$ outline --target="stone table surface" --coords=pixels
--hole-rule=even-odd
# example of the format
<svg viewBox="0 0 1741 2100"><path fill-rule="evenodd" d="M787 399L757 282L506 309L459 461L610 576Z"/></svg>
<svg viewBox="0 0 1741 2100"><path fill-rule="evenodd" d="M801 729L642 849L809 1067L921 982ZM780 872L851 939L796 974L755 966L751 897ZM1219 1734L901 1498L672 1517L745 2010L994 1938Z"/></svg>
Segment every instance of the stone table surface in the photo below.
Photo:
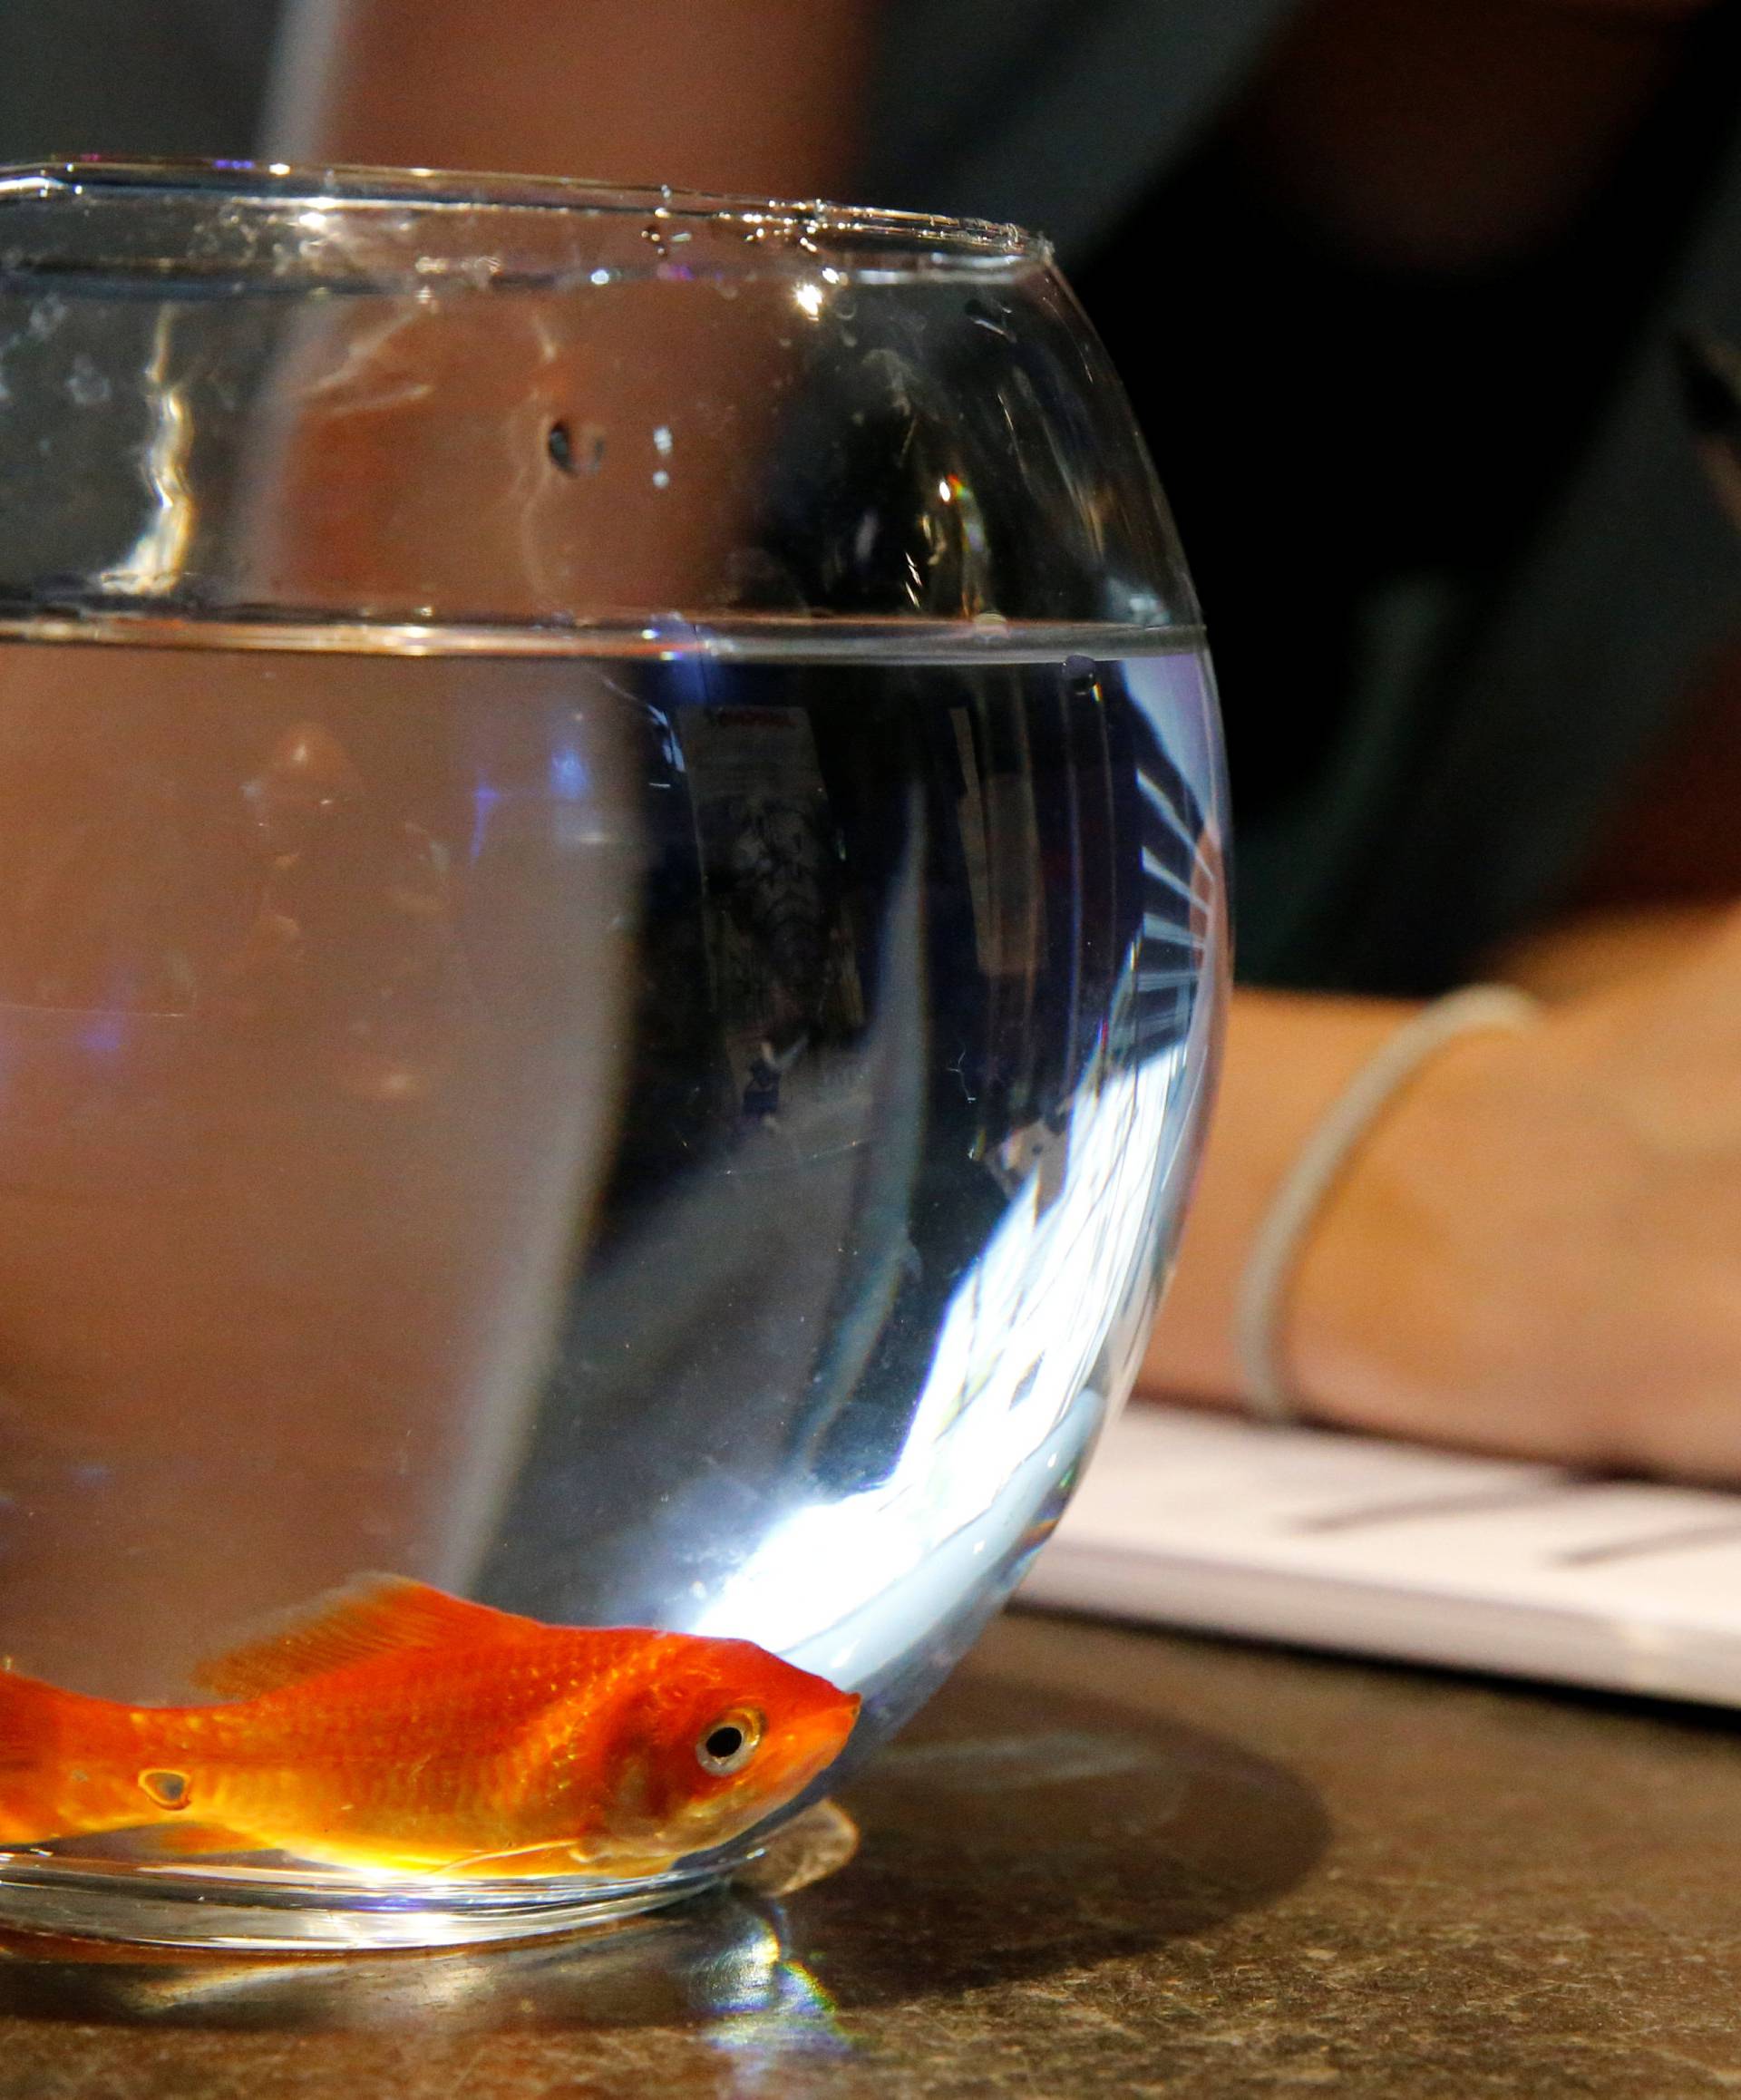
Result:
<svg viewBox="0 0 1741 2100"><path fill-rule="evenodd" d="M0 2100L579 2100L579 2096L917 2095L1203 2100L1322 2089L1349 2096L1654 2100L1741 2090L1741 1725L1726 1716L1022 1615L997 1626L942 1697L846 1798L863 1839L850 1864L783 1899L734 1891L591 1938L485 1952L267 1962L82 1957L45 1941L0 1943Z"/></svg>

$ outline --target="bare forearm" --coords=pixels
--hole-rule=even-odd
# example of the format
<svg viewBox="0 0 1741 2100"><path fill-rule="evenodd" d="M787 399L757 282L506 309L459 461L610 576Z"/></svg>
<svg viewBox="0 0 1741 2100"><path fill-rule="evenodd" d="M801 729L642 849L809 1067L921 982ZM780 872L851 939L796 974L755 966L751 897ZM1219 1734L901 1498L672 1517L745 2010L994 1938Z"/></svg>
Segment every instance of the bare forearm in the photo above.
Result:
<svg viewBox="0 0 1741 2100"><path fill-rule="evenodd" d="M1232 1338L1236 1295L1250 1242L1304 1142L1344 1085L1414 1009L1394 1002L1337 999L1240 991L1233 1001L1218 1108L1173 1285L1151 1339L1139 1384L1148 1392L1233 1404L1240 1391Z"/></svg>
<svg viewBox="0 0 1741 2100"><path fill-rule="evenodd" d="M1741 1370L1741 1126L1733 1077L1741 1046L1741 911L1698 928L1677 916L1635 926L1618 948L1602 937L1572 957L1534 1029L1465 1035L1441 1047L1392 1097L1314 1217L1285 1299L1282 1355L1305 1415L1316 1420L1532 1455L1731 1479L1741 1477L1741 1422L1733 1401ZM1139 1384L1147 1394L1236 1404L1240 1395L1231 1335L1238 1287L1258 1227L1308 1134L1352 1074L1411 1010L1403 1006L1246 994L1236 998L1226 1083L1173 1296L1162 1311Z"/></svg>
<svg viewBox="0 0 1741 2100"><path fill-rule="evenodd" d="M521 0L493 13L469 0L332 0L331 14L306 0L293 12L281 54L280 131L274 148L304 158L557 174L767 195L810 196L838 190L851 168L872 0Z"/></svg>
<svg viewBox="0 0 1741 2100"><path fill-rule="evenodd" d="M1619 1195L1634 1168L1608 1103L1592 1108L1557 1037L1578 1020L1570 1014L1558 1029L1467 1035L1445 1045L1405 1082L1360 1143L1315 1216L1282 1304L1282 1355L1303 1414L1313 1420L1542 1455L1601 1460L1639 1454L1636 1429L1584 1347L1605 1286ZM1158 1318L1138 1386L1152 1395L1238 1405L1243 1397L1233 1344L1235 1298L1256 1232L1306 1139L1352 1076L1415 1009L1400 1004L1247 994L1235 999L1224 1089L1173 1294ZM1688 1440L1668 1461L1708 1466L1707 1455Z"/></svg>
<svg viewBox="0 0 1741 2100"><path fill-rule="evenodd" d="M1354 1074L1417 1008L1405 1003L1240 990L1233 997L1217 1114L1174 1282L1149 1349L1141 1381L1148 1391L1235 1403L1240 1385L1232 1337L1236 1296L1253 1237L1307 1138ZM1491 961L1489 974L1555 1004L1644 980L1685 963L1718 927L1724 915L1704 906L1696 909L1649 909L1564 919L1518 941ZM1335 1406L1337 1369L1364 1316L1361 1306L1332 1302L1307 1318L1308 1349L1315 1336ZM1318 1281L1333 1300L1353 1283L1364 1305L1369 1253L1346 1263L1316 1261ZM1370 1308L1383 1326L1383 1260ZM1418 1090L1434 1101L1438 1089L1432 1074L1423 1074ZM1412 1119L1402 1140L1407 1152L1419 1144Z"/></svg>

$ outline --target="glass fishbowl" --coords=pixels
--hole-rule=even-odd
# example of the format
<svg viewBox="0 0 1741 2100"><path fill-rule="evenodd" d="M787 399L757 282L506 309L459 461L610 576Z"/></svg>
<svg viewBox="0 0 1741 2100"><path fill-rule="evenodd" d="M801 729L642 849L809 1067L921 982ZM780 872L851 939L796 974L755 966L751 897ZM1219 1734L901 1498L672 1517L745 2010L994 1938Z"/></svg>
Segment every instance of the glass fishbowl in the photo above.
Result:
<svg viewBox="0 0 1741 2100"><path fill-rule="evenodd" d="M0 1924L228 1947L399 1946L514 1936L648 1906L721 1876L874 1751L932 1692L1021 1577L1132 1377L1193 1176L1225 995L1224 802L1216 708L1197 609L1162 499L1118 383L1042 241L1007 226L548 182L347 170L95 163L0 175Z"/></svg>

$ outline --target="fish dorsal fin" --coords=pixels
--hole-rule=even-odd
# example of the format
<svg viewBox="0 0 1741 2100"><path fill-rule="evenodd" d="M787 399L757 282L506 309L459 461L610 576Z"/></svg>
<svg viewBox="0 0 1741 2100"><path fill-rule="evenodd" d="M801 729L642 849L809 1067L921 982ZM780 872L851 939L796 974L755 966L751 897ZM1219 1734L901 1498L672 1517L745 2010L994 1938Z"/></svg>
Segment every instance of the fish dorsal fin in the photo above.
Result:
<svg viewBox="0 0 1741 2100"><path fill-rule="evenodd" d="M246 1642L197 1665L191 1680L223 1697L255 1697L384 1654L437 1649L481 1638L520 1638L544 1630L539 1622L459 1599L410 1578L369 1573L267 1622Z"/></svg>

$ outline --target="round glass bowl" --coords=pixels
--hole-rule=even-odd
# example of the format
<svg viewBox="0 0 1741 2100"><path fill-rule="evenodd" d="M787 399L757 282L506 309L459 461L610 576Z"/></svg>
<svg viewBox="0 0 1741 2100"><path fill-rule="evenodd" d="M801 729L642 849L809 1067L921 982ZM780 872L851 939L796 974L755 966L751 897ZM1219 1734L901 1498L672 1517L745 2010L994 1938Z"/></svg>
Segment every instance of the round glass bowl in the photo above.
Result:
<svg viewBox="0 0 1741 2100"><path fill-rule="evenodd" d="M1216 712L1194 600L1124 396L1043 244L1011 228L869 212L421 173L108 163L12 171L0 180L0 1634L15 1676L0 1681L0 1924L221 1946L412 1945L512 1935L646 1906L727 1872L914 1712L1018 1580L1131 1376L1187 1198L1224 997L1223 800ZM540 1706L507 1647L491 1676L488 1613L451 1621L417 1584L550 1628L646 1628L618 1697L598 1641L548 1650ZM863 1705L804 1757L768 1664L744 1641ZM714 1667L718 1715L676 1698Z"/></svg>

